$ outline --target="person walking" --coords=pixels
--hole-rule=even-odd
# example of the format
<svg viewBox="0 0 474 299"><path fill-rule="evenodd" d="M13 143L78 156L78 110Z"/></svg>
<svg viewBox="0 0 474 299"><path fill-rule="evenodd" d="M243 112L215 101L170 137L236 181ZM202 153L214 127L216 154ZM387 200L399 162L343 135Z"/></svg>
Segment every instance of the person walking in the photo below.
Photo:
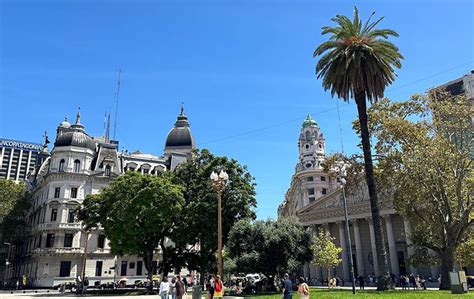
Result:
<svg viewBox="0 0 474 299"><path fill-rule="evenodd" d="M215 291L214 292L214 298L219 298L223 297L224 291L224 289L223 284L219 275L217 275L215 280L214 287Z"/></svg>
<svg viewBox="0 0 474 299"><path fill-rule="evenodd" d="M176 279L177 278L173 277L170 284L170 288L171 298L174 299L176 298Z"/></svg>
<svg viewBox="0 0 474 299"><path fill-rule="evenodd" d="M182 280L180 275L178 275L176 280L175 287L175 293L176 299L182 299L184 294L185 294L185 286Z"/></svg>
<svg viewBox="0 0 474 299"><path fill-rule="evenodd" d="M282 283L282 293L283 299L292 299L292 282L289 278L289 274L287 273L284 274L284 279Z"/></svg>
<svg viewBox="0 0 474 299"><path fill-rule="evenodd" d="M84 279L82 289L82 294L85 295L87 294L87 290L89 285L89 280L87 276L85 276Z"/></svg>
<svg viewBox="0 0 474 299"><path fill-rule="evenodd" d="M361 274L360 276L359 274L358 279L360 290L364 290L365 288L365 281L363 276Z"/></svg>
<svg viewBox="0 0 474 299"><path fill-rule="evenodd" d="M310 291L308 285L303 277L299 277L298 282L299 282L298 289L298 293L300 294L300 298L303 299L309 299L310 297Z"/></svg>
<svg viewBox="0 0 474 299"><path fill-rule="evenodd" d="M212 274L210 276L209 274L208 280L206 284L206 288L208 292L208 299L213 299L214 295L214 278Z"/></svg>
<svg viewBox="0 0 474 299"><path fill-rule="evenodd" d="M170 284L168 281L167 277L163 277L163 279L160 284L160 289L159 294L161 297L161 299L169 299L168 296L170 292Z"/></svg>

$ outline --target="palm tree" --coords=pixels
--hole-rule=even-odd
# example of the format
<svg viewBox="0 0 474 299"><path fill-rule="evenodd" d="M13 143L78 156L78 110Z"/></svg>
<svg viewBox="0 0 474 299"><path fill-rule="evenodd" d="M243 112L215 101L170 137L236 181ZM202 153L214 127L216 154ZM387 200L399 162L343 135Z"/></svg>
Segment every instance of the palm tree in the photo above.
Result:
<svg viewBox="0 0 474 299"><path fill-rule="evenodd" d="M367 105L366 100L373 102L383 97L385 87L393 82L396 76L394 71L394 67L400 68L403 57L396 46L386 39L390 36L399 36L395 31L388 29L374 29L383 18L371 23L372 15L363 26L358 13L357 6L354 10L354 17L352 21L344 15L338 15L331 20L337 24L335 27L322 27L322 35L330 34L329 40L321 44L314 52L313 57L324 54L316 64L316 73L319 78L323 78L323 86L325 90L330 89L332 96L336 95L346 101L353 97L357 106L364 157L366 178L368 187L376 245L379 277L378 290L387 290L390 286L390 282L386 254L382 232L376 185L374 175L369 132L368 128Z"/></svg>

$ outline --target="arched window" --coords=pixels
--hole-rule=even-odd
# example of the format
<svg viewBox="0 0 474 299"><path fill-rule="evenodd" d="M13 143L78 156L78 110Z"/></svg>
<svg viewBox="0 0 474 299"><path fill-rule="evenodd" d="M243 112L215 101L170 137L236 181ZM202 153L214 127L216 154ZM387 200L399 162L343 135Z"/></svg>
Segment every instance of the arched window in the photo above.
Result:
<svg viewBox="0 0 474 299"><path fill-rule="evenodd" d="M73 171L76 172L80 172L80 162L79 160L75 160L74 163L74 167Z"/></svg>
<svg viewBox="0 0 474 299"><path fill-rule="evenodd" d="M64 172L65 160L63 159L61 159L59 165L59 172Z"/></svg>
<svg viewBox="0 0 474 299"><path fill-rule="evenodd" d="M110 176L111 174L111 167L110 165L106 165L105 170L105 176Z"/></svg>

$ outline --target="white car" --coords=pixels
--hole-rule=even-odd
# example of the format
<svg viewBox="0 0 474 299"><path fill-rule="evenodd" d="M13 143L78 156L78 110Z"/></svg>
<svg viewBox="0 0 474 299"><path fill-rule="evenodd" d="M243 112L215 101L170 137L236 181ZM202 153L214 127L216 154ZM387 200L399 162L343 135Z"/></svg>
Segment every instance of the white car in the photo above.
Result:
<svg viewBox="0 0 474 299"><path fill-rule="evenodd" d="M255 283L259 282L262 278L260 275L261 274L247 274L246 277L247 280L250 280L254 282Z"/></svg>

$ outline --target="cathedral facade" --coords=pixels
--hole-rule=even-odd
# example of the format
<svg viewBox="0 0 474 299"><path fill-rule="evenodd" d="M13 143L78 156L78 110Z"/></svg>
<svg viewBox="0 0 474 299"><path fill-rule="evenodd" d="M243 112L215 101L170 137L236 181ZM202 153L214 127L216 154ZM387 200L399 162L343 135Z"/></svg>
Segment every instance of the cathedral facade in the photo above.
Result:
<svg viewBox="0 0 474 299"><path fill-rule="evenodd" d="M278 217L296 217L313 236L321 229L330 232L331 236L335 238L335 244L343 249L341 256L342 263L330 271L348 283L350 279L350 271L344 229L344 213L342 203L342 187L339 178L331 178L322 167L322 163L326 157L324 137L316 122L308 115L302 126L298 141L299 157L291 183L284 200L278 208ZM355 276L361 275L367 278L369 275L378 276L375 242L368 191L365 181L362 177L357 186L346 193L349 220L350 224L350 237L352 249L354 270ZM383 227L383 234L390 272L397 276L412 273L422 275L426 278L437 278L439 273L438 266L413 268L408 263L409 257L414 253L407 237L410 232L408 222L394 209L392 196L386 194L379 194ZM303 276L321 281L327 279L327 271L308 262L303 269Z"/></svg>
<svg viewBox="0 0 474 299"><path fill-rule="evenodd" d="M84 271L92 283L113 282L125 277L131 281L146 278L146 272L141 258L134 256L126 256L118 257L111 254L107 238L101 229L87 233L82 230L81 224L75 217L74 211L88 195L98 193L116 178L129 170L155 176L164 171L171 171L186 159L196 146L189 127L188 120L182 108L174 127L170 130L165 143L164 154L160 156L138 152L118 152L118 142L104 138L94 138L88 135L78 113L73 125L66 120L58 125L54 145L50 154L46 148L40 154L40 163L35 172L30 178L29 183L33 198L30 219L31 233L22 254L22 263L17 265L10 271L12 278L26 276L29 285L37 287L52 287L64 282L71 282ZM160 255L158 250L154 262L160 263Z"/></svg>

